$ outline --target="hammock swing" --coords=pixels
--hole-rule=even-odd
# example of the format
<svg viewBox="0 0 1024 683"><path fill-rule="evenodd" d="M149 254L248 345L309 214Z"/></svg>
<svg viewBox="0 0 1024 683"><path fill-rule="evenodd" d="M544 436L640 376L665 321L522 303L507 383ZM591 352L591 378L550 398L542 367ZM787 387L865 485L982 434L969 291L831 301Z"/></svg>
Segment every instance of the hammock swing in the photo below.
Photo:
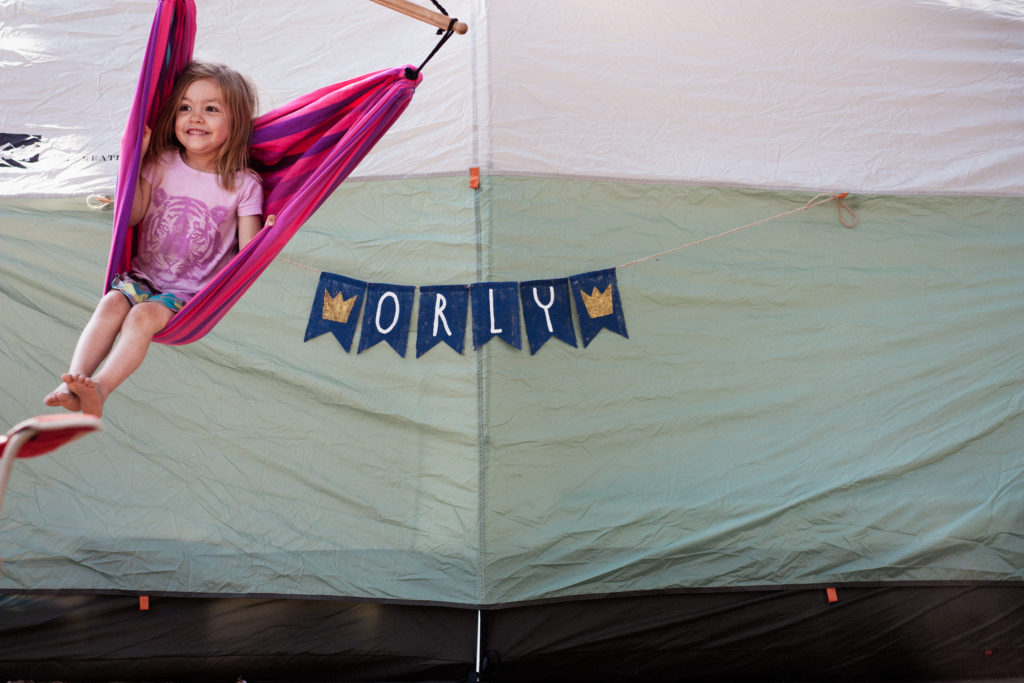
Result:
<svg viewBox="0 0 1024 683"><path fill-rule="evenodd" d="M403 67L379 71L316 90L256 119L250 151L251 167L262 176L264 189L264 216L276 215L274 224L261 230L242 251L179 311L152 341L178 345L196 341L210 331L261 274L300 227L351 172L407 107L421 78L420 70L453 32L465 33L465 24L400 0L373 0L379 3L438 26L445 35L419 68ZM135 227L128 223L142 159L141 151L144 126L153 126L157 114L170 96L175 79L192 58L196 28L195 0L159 0L134 100L121 147L121 159L114 202L114 227L104 289L109 292L114 274L128 270L132 254Z"/></svg>

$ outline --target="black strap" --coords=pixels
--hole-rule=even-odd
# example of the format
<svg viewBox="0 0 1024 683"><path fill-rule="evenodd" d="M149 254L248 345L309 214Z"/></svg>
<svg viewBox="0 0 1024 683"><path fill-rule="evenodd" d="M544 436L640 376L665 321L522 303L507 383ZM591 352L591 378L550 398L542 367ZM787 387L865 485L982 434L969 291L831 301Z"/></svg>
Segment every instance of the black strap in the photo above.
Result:
<svg viewBox="0 0 1024 683"><path fill-rule="evenodd" d="M405 73L406 78L414 81L425 66L451 36L454 31L454 26L457 20L456 18L451 18L448 25L447 29L437 29L437 35L444 35L416 70L409 67L406 68ZM436 0L431 1L443 15L449 16L444 7Z"/></svg>
<svg viewBox="0 0 1024 683"><path fill-rule="evenodd" d="M445 16L449 16L449 15L445 8L436 0L431 0L440 13ZM439 28L437 31L437 35L441 35L445 30ZM450 31L452 28L453 22L450 22L448 29L446 29Z"/></svg>

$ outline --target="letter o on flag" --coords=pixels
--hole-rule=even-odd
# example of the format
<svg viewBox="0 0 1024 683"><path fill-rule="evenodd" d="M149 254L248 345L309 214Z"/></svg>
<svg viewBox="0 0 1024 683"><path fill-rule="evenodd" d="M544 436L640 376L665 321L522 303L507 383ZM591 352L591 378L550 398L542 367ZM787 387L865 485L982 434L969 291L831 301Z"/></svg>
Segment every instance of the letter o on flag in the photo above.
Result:
<svg viewBox="0 0 1024 683"><path fill-rule="evenodd" d="M382 334L387 334L395 327L399 320L400 306L397 294L391 291L388 291L383 293L378 301L375 319L375 324L378 331ZM382 307L385 300L390 297L394 302L394 314L391 322L386 329L381 326Z"/></svg>

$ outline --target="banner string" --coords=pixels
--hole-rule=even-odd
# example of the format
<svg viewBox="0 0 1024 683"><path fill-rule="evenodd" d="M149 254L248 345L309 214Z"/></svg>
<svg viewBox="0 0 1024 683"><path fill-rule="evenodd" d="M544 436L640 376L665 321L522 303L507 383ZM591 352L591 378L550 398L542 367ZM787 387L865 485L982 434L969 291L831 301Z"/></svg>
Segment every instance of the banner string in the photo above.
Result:
<svg viewBox="0 0 1024 683"><path fill-rule="evenodd" d="M743 230L777 220L818 206L832 201L836 203L838 219L845 228L854 228L857 224L858 218L855 212L841 200L849 196L849 192L839 194L821 193L817 194L803 206L713 235L706 237L657 253L653 254L619 265L616 269L621 269L718 239ZM101 195L90 195L87 199L87 204L90 208L97 209L110 208L114 202L111 198ZM310 267L283 257L277 259L314 272L319 272L319 269Z"/></svg>
<svg viewBox="0 0 1024 683"><path fill-rule="evenodd" d="M770 217L725 231L721 233L703 238L654 254L637 259L616 267L620 269L634 265L704 243L753 227L767 223L832 201L836 202L839 221L847 228L853 228L857 223L857 217L855 212L840 200L847 197L849 193L834 194L820 193L807 202L804 206ZM845 218L847 214L851 219Z"/></svg>

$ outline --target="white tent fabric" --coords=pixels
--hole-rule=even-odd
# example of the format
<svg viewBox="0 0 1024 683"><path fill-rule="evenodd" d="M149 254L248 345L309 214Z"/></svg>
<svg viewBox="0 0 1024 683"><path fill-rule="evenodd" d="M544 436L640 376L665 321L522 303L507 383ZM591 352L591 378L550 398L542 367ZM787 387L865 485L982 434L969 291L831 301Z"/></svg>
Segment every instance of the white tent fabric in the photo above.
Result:
<svg viewBox="0 0 1024 683"><path fill-rule="evenodd" d="M430 65L428 87L422 88L411 111L356 174L360 177L465 174L472 165L491 173L865 193L1019 195L1024 192L1024 92L1019 55L1024 46L1024 3L872 0L856 3L775 0L761 3L658 0L624 8L620 3L581 2L491 3L467 0L448 9L473 26L471 32L450 42ZM0 113L0 132L40 135L33 174L0 174L0 196L74 195L110 190L121 131L151 16L149 2L81 2L71 9L56 0L4 5L2 31L4 108ZM258 82L266 109L325 82L405 62L417 63L431 49L434 36L421 25L377 5L247 3L213 0L200 3L197 56L237 65Z"/></svg>

